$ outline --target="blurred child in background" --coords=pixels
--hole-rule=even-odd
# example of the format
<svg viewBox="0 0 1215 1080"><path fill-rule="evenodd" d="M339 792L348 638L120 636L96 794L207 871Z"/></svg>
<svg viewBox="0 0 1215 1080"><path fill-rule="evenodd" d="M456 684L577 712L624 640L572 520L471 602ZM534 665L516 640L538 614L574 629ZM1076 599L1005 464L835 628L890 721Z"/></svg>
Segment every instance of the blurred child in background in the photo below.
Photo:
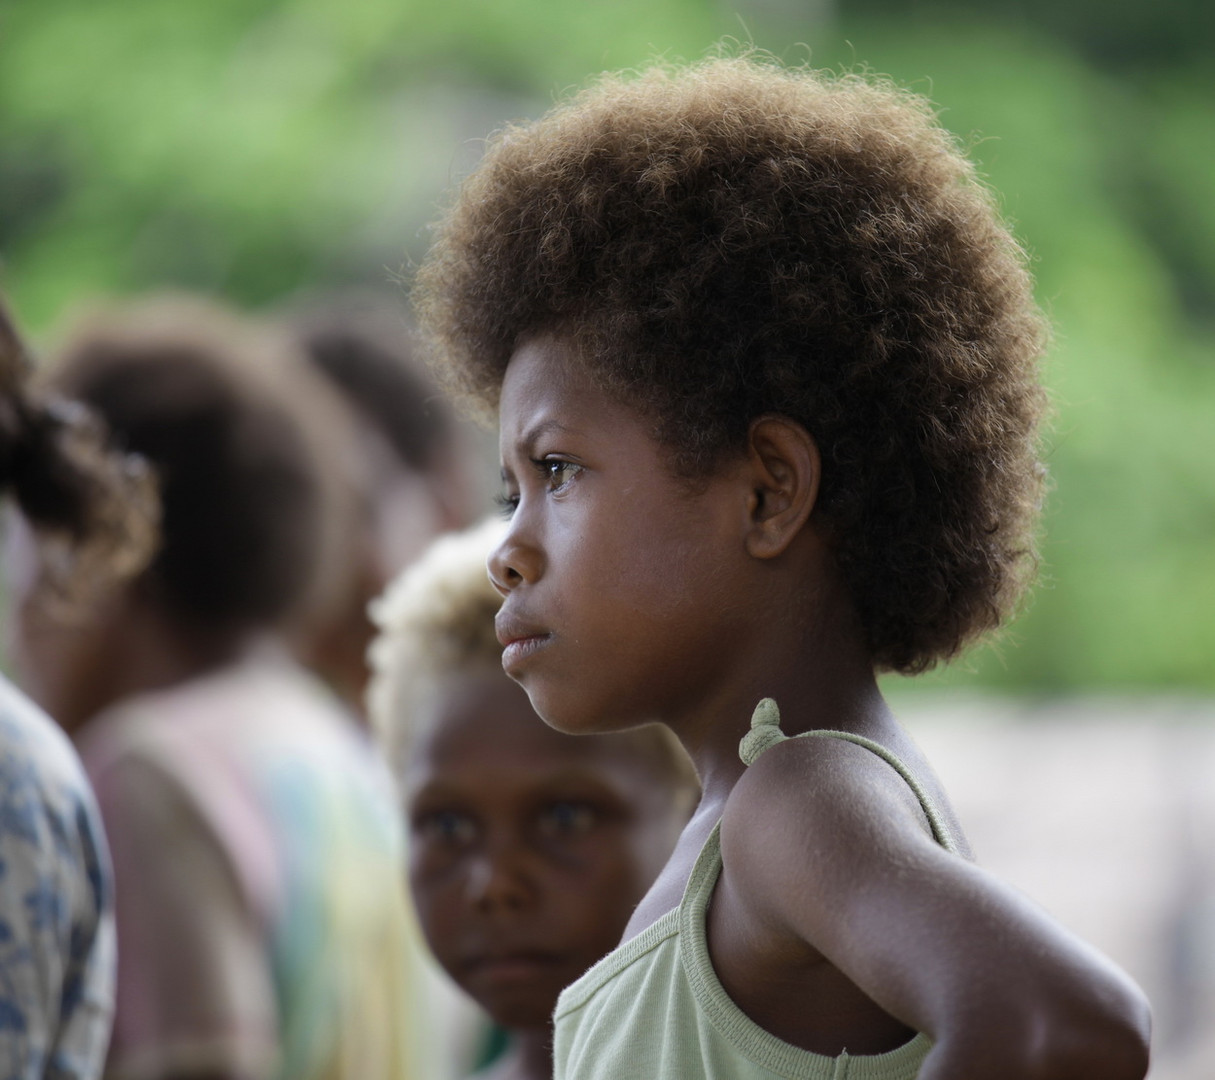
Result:
<svg viewBox="0 0 1215 1080"><path fill-rule="evenodd" d="M79 760L61 731L8 681L0 677L0 1076L89 1080L101 1074L111 1027L115 971L112 885L100 818ZM46 601L65 609L137 573L150 555L155 539L156 502L149 472L134 459L112 453L103 445L100 427L79 407L29 392L29 362L3 304L0 300L0 492L13 499L48 556L41 586Z"/></svg>
<svg viewBox="0 0 1215 1080"><path fill-rule="evenodd" d="M344 520L337 484L325 464L346 455L347 424L340 407L279 339L207 304L165 299L97 316L81 324L53 360L49 384L90 404L127 449L145 456L158 476L163 503L162 547L147 571L69 624L19 589L17 615L19 661L35 693L77 742L97 792L114 855L120 955L116 1020L108 1072L135 1080L192 1077L394 1080L408 1075L409 1003L405 996L406 902L399 878L402 840L388 773L330 694L290 659L275 637L323 584Z"/></svg>
<svg viewBox="0 0 1215 1080"><path fill-rule="evenodd" d="M501 600L487 578L484 560L504 527L495 523L438 541L373 609L381 631L373 646L372 720L403 786L409 831L409 878L425 938L447 974L511 1036L510 1050L491 1072L496 1080L547 1080L551 1075L551 1015L559 992L615 946L634 909L668 856L696 801L699 790L687 756L664 729L652 726L616 734L573 738L552 730L537 717L524 692L503 673L493 620Z"/></svg>
<svg viewBox="0 0 1215 1080"><path fill-rule="evenodd" d="M353 518L348 573L343 574L328 606L302 630L300 656L336 691L357 715L363 712L369 674L366 653L374 632L366 607L438 534L468 525L476 514L469 445L446 400L438 393L425 367L414 358L417 343L403 312L368 297L351 296L312 303L287 322L311 364L340 395L356 417L360 499Z"/></svg>

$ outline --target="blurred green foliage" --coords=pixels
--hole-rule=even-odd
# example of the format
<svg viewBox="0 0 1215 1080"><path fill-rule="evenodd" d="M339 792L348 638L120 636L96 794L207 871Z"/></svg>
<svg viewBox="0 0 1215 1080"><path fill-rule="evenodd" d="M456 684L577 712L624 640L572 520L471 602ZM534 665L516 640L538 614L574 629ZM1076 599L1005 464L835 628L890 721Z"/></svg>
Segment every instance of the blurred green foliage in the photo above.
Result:
<svg viewBox="0 0 1215 1080"><path fill-rule="evenodd" d="M1041 297L1057 327L1046 375L1058 408L1048 446L1055 487L1047 513L1042 582L1026 612L1006 637L927 681L1061 689L1136 686L1215 688L1215 89L1209 74L1215 8L1201 0L1111 5L1093 0L901 0L736 0L446 0L194 0L0 0L0 281L28 326L42 333L80 299L167 286L203 289L257 307L305 288L386 283L420 256L442 195L475 160L482 137L508 119L537 115L561 91L601 69L641 65L655 55L694 59L728 35L769 48L787 60L877 70L928 94L974 154L1034 258Z"/></svg>

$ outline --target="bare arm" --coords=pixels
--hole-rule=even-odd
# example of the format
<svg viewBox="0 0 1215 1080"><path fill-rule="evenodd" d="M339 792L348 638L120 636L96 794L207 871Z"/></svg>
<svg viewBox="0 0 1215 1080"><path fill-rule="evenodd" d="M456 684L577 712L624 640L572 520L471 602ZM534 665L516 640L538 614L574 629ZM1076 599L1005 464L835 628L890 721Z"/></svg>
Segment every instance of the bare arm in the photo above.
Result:
<svg viewBox="0 0 1215 1080"><path fill-rule="evenodd" d="M723 900L737 910L737 918L716 921L721 938L713 948L727 960L755 942L754 928L799 959L822 955L890 1015L931 1037L934 1045L920 1072L922 1080L1092 1080L1141 1080L1147 1070L1148 1008L1142 993L1119 969L992 875L941 848L932 838L914 796L896 773L869 751L840 740L791 740L766 752L737 784L722 821Z"/></svg>

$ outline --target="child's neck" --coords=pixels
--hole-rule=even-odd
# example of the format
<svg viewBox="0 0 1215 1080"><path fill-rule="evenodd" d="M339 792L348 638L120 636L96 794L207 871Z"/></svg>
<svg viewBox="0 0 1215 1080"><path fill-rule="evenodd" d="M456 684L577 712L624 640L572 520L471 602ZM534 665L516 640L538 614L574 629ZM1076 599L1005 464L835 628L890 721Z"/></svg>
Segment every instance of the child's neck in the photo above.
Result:
<svg viewBox="0 0 1215 1080"><path fill-rule="evenodd" d="M697 768L704 794L701 805L706 812L723 803L744 769L738 754L739 743L748 730L753 709L762 697L772 697L781 709L782 729L788 736L823 727L877 736L892 720L876 682L873 664L849 595L831 578L815 589L812 614L787 598L798 595L795 590L773 588L767 605L757 605L757 616L748 639L738 641L737 661L685 716L668 718L669 724L682 741Z"/></svg>

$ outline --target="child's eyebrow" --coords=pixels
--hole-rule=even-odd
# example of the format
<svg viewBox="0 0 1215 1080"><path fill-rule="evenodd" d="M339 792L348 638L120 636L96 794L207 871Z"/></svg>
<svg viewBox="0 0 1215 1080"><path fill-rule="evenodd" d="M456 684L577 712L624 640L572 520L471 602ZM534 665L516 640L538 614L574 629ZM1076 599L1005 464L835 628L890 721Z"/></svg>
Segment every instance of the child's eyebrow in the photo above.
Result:
<svg viewBox="0 0 1215 1080"><path fill-rule="evenodd" d="M528 453L540 438L551 433L575 434L574 429L567 427L555 419L545 419L538 422L530 428L526 430L516 443L516 449L522 453Z"/></svg>
<svg viewBox="0 0 1215 1080"><path fill-rule="evenodd" d="M542 419L526 430L514 443L514 453L523 457L530 457L534 452L535 445L543 436L554 433L577 434L576 430L565 425L554 419ZM514 478L514 472L504 460L500 469L500 478L503 483L510 483Z"/></svg>

